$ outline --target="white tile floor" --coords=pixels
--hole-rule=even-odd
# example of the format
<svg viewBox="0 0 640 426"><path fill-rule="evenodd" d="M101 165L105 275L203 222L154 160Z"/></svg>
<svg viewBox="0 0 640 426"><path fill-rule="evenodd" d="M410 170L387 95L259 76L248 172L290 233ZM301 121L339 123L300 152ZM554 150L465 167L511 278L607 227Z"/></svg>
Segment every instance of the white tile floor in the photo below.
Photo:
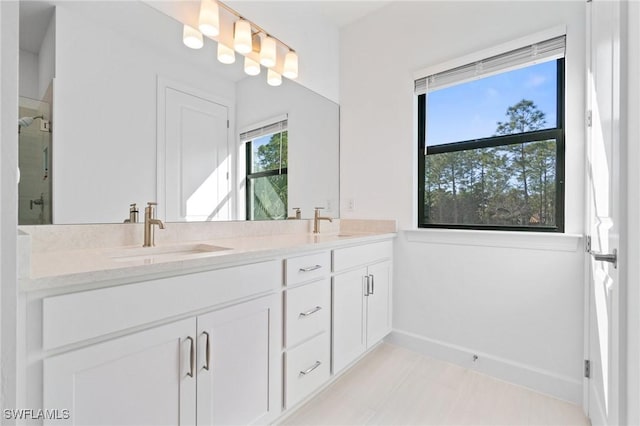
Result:
<svg viewBox="0 0 640 426"><path fill-rule="evenodd" d="M584 416L580 407L449 363L429 358L403 348L387 344L382 344L324 391L283 421L283 425L590 425L588 419Z"/></svg>

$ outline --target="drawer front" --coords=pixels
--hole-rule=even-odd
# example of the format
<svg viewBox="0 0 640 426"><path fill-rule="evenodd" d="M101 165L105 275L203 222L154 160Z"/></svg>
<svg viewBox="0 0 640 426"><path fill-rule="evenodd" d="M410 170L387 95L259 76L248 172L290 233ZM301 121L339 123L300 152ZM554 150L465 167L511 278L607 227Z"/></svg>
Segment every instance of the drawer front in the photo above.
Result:
<svg viewBox="0 0 640 426"><path fill-rule="evenodd" d="M286 353L286 368L285 391L286 409L291 408L298 402L316 390L330 378L330 346L329 333L324 333Z"/></svg>
<svg viewBox="0 0 640 426"><path fill-rule="evenodd" d="M381 242L333 250L333 271L336 272L342 271L356 267L377 262L383 260L391 259L393 255L393 245L392 241L385 241Z"/></svg>
<svg viewBox="0 0 640 426"><path fill-rule="evenodd" d="M194 311L228 303L255 295L277 291L282 285L282 263L276 260L241 266L184 275L107 288L51 297L43 298L43 349L46 350L138 326Z"/></svg>
<svg viewBox="0 0 640 426"><path fill-rule="evenodd" d="M286 314L285 343L288 348L292 347L304 340L321 332L330 330L331 296L331 290L330 279L326 278L312 283L289 289L285 293L285 310Z"/></svg>
<svg viewBox="0 0 640 426"><path fill-rule="evenodd" d="M326 276L330 273L331 257L330 252L322 252L286 259L285 276L285 282L287 286L293 285L314 280Z"/></svg>

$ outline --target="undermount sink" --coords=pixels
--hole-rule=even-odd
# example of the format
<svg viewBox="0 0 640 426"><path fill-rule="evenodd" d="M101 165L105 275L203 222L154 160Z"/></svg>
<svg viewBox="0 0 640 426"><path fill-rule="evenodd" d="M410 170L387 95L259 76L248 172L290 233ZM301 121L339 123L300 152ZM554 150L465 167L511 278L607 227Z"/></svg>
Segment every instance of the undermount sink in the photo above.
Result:
<svg viewBox="0 0 640 426"><path fill-rule="evenodd" d="M186 244L162 246L150 247L142 247L128 248L112 252L109 257L113 260L119 262L125 262L141 260L160 261L165 261L173 259L183 259L187 257L195 256L227 250L231 248L207 244L197 243L195 244Z"/></svg>

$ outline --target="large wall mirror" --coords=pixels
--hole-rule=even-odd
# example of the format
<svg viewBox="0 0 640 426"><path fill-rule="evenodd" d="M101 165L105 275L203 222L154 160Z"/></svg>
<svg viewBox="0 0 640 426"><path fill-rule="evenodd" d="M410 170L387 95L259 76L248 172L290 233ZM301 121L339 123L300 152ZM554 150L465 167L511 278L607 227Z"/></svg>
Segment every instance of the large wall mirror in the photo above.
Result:
<svg viewBox="0 0 640 426"><path fill-rule="evenodd" d="M280 87L268 87L264 67L260 75L251 77L243 73L242 56L236 55L236 64L224 65L216 61L216 42L206 39L204 48L192 51L182 43L182 24L142 1L20 1L20 145L19 224L44 224L117 223L129 218L130 204L135 203L141 213L147 201L157 201L159 217L169 221L285 219L293 214L293 207L301 207L304 218L312 217L314 207L324 207L328 216L339 217L339 105L286 78Z"/></svg>

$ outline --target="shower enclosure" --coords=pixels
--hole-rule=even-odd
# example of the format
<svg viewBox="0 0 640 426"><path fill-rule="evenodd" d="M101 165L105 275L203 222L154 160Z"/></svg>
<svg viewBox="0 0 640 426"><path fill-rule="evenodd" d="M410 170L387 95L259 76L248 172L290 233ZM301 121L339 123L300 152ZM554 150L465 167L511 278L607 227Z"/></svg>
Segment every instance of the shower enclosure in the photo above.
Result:
<svg viewBox="0 0 640 426"><path fill-rule="evenodd" d="M50 117L51 108L48 103L27 98L19 97L19 120L17 124L19 135L19 166L20 178L18 186L19 203L18 208L18 225L52 224L52 201L51 168L52 164L51 151L51 140Z"/></svg>

